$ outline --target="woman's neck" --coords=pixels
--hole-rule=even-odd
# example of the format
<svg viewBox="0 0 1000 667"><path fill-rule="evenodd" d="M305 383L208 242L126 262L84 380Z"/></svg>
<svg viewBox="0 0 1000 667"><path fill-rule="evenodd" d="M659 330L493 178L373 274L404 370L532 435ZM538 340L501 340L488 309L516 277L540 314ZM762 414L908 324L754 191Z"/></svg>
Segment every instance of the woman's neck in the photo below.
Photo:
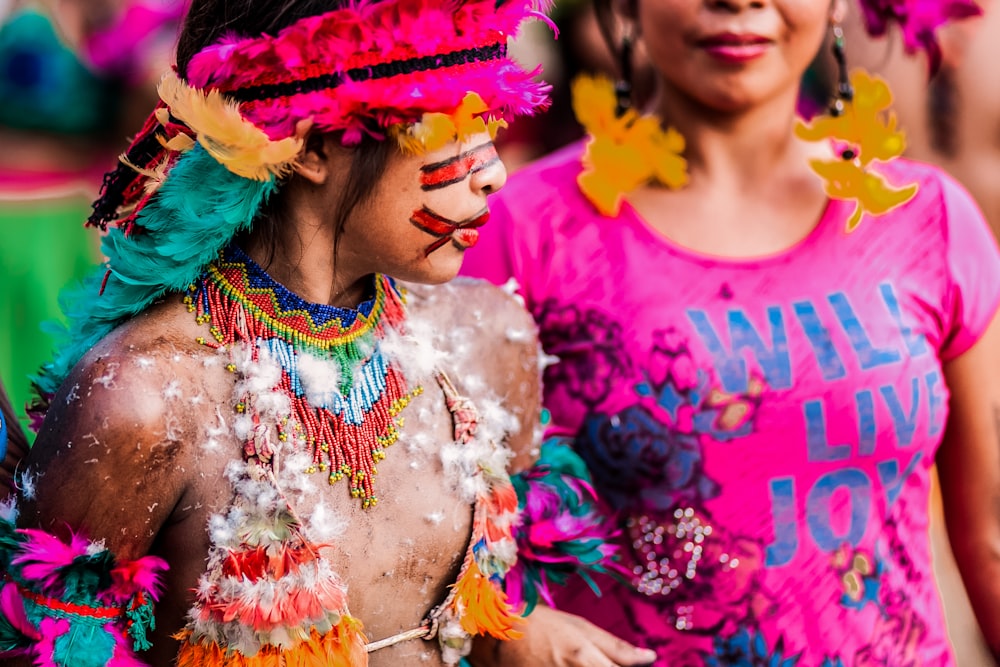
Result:
<svg viewBox="0 0 1000 667"><path fill-rule="evenodd" d="M661 117L684 136L686 143L684 154L694 183L698 181L741 191L759 190L764 184L773 184L775 175L808 172L808 156L813 152L812 147L794 138L796 91L792 91L746 111L726 113L710 109L690 98L666 92L662 95L656 107Z"/></svg>

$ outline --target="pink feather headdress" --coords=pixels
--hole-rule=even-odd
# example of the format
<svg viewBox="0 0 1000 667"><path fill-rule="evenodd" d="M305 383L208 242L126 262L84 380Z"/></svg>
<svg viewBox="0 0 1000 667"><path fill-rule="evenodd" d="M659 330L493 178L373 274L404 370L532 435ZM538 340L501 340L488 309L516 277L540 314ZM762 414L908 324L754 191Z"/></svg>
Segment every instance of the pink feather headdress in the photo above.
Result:
<svg viewBox="0 0 1000 667"><path fill-rule="evenodd" d="M342 8L299 21L273 36L225 40L198 53L187 66L187 84L205 91L218 91L239 103L241 114L275 141L293 136L300 121L309 121L324 131L344 131L344 143L354 143L366 132L375 134L399 123L419 121L424 113L448 113L457 108L468 93L476 93L494 115L530 113L547 102L548 85L534 80L539 71L528 72L507 56L507 43L525 19L536 16L551 3L545 0L353 0Z"/></svg>

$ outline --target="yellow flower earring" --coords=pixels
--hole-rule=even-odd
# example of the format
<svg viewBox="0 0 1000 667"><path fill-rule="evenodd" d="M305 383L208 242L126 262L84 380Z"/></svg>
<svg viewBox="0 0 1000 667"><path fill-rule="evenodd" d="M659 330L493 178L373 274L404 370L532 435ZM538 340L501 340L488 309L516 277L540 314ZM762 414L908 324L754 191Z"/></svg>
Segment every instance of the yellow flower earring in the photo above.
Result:
<svg viewBox="0 0 1000 667"><path fill-rule="evenodd" d="M854 201L855 208L846 225L848 233L857 228L866 213L873 216L882 215L909 201L917 192L919 186L912 184L902 187L893 186L871 168L875 161L885 162L900 156L906 147L905 134L897 128L897 118L891 110L892 96L886 81L856 69L848 79L843 33L839 26L833 26L833 53L837 61L839 74L838 93L827 115L820 117L809 123L798 121L796 135L808 141L832 140L840 159L812 160L810 166L824 181L827 195L835 199Z"/></svg>
<svg viewBox="0 0 1000 667"><path fill-rule="evenodd" d="M682 188L687 182L687 162L681 155L685 147L684 139L674 128L662 129L658 118L652 115L641 115L631 106L631 37L626 36L621 45L621 79L614 85L607 77L582 75L572 82L572 104L577 119L585 128L589 136L582 160L584 169L577 178L578 186L586 198L604 215L613 217L618 215L624 196L652 179L671 188Z"/></svg>

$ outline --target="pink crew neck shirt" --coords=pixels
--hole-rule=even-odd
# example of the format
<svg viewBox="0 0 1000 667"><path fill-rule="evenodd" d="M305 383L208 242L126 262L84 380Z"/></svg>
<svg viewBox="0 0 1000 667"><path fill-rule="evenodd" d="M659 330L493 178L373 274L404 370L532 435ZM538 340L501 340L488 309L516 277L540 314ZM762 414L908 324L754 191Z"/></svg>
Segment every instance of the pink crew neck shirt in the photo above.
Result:
<svg viewBox="0 0 1000 667"><path fill-rule="evenodd" d="M941 365L967 351L984 332L1000 303L1000 252L979 210L965 191L937 168L900 159L880 169L893 184L919 183L919 192L910 202L879 218L866 217L856 232L844 232L853 204L832 200L807 238L778 254L756 259L717 258L687 250L654 231L627 203L617 218L601 217L576 187L581 145L575 144L517 173L491 202L492 214L478 245L467 253L463 273L502 283L514 277L539 326L544 350L560 360L545 371L545 405L551 413L553 432L570 438L619 523L621 576L599 578L601 598L581 584L560 591L558 604L637 644L657 650L659 667L753 665L817 667L954 664L931 566L928 527L930 471L948 419L949 393Z"/></svg>

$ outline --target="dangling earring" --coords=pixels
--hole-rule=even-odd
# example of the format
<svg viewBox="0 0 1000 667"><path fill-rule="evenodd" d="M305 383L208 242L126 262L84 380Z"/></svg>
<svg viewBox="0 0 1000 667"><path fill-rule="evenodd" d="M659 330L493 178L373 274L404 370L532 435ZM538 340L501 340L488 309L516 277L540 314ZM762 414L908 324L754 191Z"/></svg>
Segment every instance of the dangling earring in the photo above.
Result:
<svg viewBox="0 0 1000 667"><path fill-rule="evenodd" d="M633 77L632 57L633 53L633 39L631 30L627 30L620 43L619 56L619 79L615 82L616 116L621 117L632 107Z"/></svg>
<svg viewBox="0 0 1000 667"><path fill-rule="evenodd" d="M831 141L839 159L810 161L810 165L824 182L826 194L831 198L855 202L855 208L845 224L848 233L857 228L866 213L875 216L884 214L907 202L916 194L918 187L915 183L899 188L888 183L873 167L875 162L885 162L902 155L906 145L904 132L897 129L897 118L891 110L892 96L886 81L860 70L848 74L843 32L838 24L831 26L833 40L832 51L838 67L837 89L827 115L815 119L810 123L798 121L795 131L797 136L808 141Z"/></svg>
<svg viewBox="0 0 1000 667"><path fill-rule="evenodd" d="M845 106L853 101L854 95L854 90L850 80L846 56L844 34L842 28L839 24L834 24L831 29L833 36L831 50L837 65L837 73L838 79L836 95L830 106L829 112L831 116L838 117L844 113Z"/></svg>

